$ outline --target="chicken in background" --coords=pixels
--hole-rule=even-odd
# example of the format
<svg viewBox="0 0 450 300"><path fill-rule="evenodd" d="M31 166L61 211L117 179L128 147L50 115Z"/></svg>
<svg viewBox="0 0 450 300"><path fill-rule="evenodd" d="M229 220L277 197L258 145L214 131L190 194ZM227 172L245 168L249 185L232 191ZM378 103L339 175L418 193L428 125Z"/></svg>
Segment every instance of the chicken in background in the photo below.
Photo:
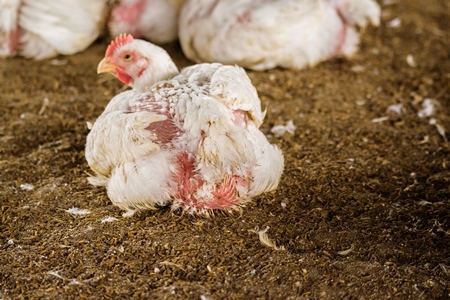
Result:
<svg viewBox="0 0 450 300"><path fill-rule="evenodd" d="M239 1L229 0L187 0L180 11L179 24L179 38L184 54L190 59L196 62L219 62L225 64L237 64L243 67L255 70L267 70L278 66L286 68L300 69L305 67L314 65L333 56L342 56L349 57L357 51L359 40L359 34L356 27L364 28L369 22L376 26L380 23L380 7L375 0L243 0Z"/></svg>
<svg viewBox="0 0 450 300"><path fill-rule="evenodd" d="M116 36L123 33L128 33L138 38L144 38L154 43L160 44L175 41L178 37L178 14L184 0L119 0L114 3L108 23L108 28L111 35Z"/></svg>
<svg viewBox="0 0 450 300"><path fill-rule="evenodd" d="M56 1L48 0L0 0L0 56L9 56L20 55L28 58L41 59L53 57L59 54L68 55L74 54L87 48L99 35L103 30L105 18L107 14L107 0L60 0Z"/></svg>
<svg viewBox="0 0 450 300"><path fill-rule="evenodd" d="M134 88L114 97L93 125L87 139L85 155L89 166L96 174L88 179L92 185L106 186L108 195L114 204L126 210L151 209L165 205L195 213L207 213L214 209L235 209L259 194L276 189L284 166L284 158L279 148L270 144L265 136L259 129L265 114L261 109L261 104L256 91L245 71L240 67L206 63L187 67L180 72L166 51L159 47L143 40L135 39L130 35L119 35L108 47L104 58L98 66L98 73L110 72L121 81Z"/></svg>

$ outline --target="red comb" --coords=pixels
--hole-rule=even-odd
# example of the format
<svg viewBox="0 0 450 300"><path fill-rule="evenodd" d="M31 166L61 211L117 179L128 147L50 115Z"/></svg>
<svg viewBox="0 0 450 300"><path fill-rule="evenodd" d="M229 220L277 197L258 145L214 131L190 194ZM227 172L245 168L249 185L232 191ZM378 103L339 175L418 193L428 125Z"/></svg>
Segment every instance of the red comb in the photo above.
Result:
<svg viewBox="0 0 450 300"><path fill-rule="evenodd" d="M133 41L134 39L132 35L130 34L120 34L120 35L116 37L116 39L111 42L106 51L106 55L104 56L111 56L117 48L125 44Z"/></svg>

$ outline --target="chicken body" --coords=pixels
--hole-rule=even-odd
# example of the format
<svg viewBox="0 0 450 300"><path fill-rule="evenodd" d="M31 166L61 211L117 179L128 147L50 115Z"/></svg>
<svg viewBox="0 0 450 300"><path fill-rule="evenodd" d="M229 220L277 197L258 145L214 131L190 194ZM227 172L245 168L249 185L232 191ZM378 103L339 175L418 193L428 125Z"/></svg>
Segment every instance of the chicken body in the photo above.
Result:
<svg viewBox="0 0 450 300"><path fill-rule="evenodd" d="M94 124L87 138L86 155L89 166L97 175L89 179L92 184L106 186L110 198L114 204L124 209L149 208L170 204L174 208L180 208L192 212L204 212L213 209L231 209L237 207L263 192L273 190L277 187L284 165L283 155L277 147L269 143L259 127L264 117L257 93L243 69L236 66L226 66L217 63L196 65L183 69L180 74L173 75L173 67L166 67L167 79L152 83L147 79L132 90L121 93L111 100L103 113ZM147 44L156 47L144 41L134 40L142 45ZM150 54L145 56L150 61L155 61Z"/></svg>
<svg viewBox="0 0 450 300"><path fill-rule="evenodd" d="M178 38L178 16L179 10L184 0L121 0L113 6L110 18L108 22L108 27L111 35L116 36L123 33L127 33L131 34L135 37L141 37L158 44L174 41Z"/></svg>
<svg viewBox="0 0 450 300"><path fill-rule="evenodd" d="M20 55L28 58L43 59L52 57L59 54L70 55L86 49L99 35L103 25L107 10L107 0L60 0L56 1L48 0L0 0L0 56L7 56Z"/></svg>
<svg viewBox="0 0 450 300"><path fill-rule="evenodd" d="M375 0L246 0L239 1L227 0L210 1L206 0L187 0L180 13L179 24L179 37L183 51L187 57L197 62L220 62L226 64L237 64L243 67L256 70L265 70L280 66L286 68L298 69L314 65L333 56L351 56L357 49L359 41L359 34L355 27L364 27L370 22L374 25L379 25L380 8Z"/></svg>

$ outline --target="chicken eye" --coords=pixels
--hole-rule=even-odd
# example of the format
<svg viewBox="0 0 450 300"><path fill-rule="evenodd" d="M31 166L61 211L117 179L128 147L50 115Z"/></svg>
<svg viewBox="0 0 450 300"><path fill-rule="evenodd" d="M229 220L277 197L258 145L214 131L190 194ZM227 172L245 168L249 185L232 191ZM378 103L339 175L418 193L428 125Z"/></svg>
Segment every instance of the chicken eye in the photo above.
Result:
<svg viewBox="0 0 450 300"><path fill-rule="evenodd" d="M131 60L132 56L131 54L125 54L124 56L124 60L127 61Z"/></svg>

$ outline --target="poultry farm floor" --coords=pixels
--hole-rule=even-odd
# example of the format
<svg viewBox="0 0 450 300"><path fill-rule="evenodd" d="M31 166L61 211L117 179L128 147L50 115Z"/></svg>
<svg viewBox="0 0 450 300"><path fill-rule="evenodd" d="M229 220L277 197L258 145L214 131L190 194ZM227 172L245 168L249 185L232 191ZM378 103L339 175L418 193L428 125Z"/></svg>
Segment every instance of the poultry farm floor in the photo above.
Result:
<svg viewBox="0 0 450 300"><path fill-rule="evenodd" d="M295 71L278 69L266 72L248 72L268 112L261 130L283 150L287 163L278 191L256 198L239 212L216 214L210 218L189 215L167 209L141 212L129 217L110 203L104 189L91 186L85 180L89 171L83 154L88 121L94 121L111 98L124 88L110 76L97 76L96 68L110 39L103 38L82 54L37 62L18 58L0 60L0 112L2 119L0 126L0 299L339 299L449 299L450 291L450 146L446 139L450 137L450 4L446 1L400 0L383 6L382 26L364 31L360 51L352 60L332 59L310 69ZM273 125L285 125L290 119L297 128L293 134L287 132L280 139L270 134ZM165 46L180 67L189 64L176 43ZM276 246L264 245L259 239L258 231L263 231Z"/></svg>

